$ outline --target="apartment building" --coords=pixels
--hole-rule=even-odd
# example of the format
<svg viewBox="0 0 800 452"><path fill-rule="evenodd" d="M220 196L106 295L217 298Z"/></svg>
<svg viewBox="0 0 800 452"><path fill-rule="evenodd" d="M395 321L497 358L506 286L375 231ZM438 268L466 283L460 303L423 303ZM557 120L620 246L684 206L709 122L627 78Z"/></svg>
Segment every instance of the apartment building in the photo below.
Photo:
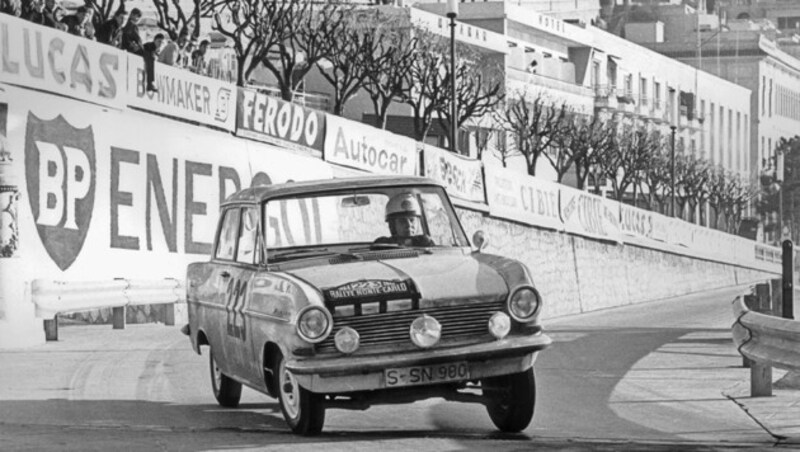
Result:
<svg viewBox="0 0 800 452"><path fill-rule="evenodd" d="M555 103L565 101L576 110L587 115L601 114L669 133L670 126L676 126L676 146L743 174L750 171L750 132L751 116L750 93L748 89L608 33L588 24L573 24L536 11L515 1L473 2L460 4L456 39L481 49L502 61L505 74L505 89L508 96L537 96L540 92ZM416 22L443 36L449 36L448 18L444 17L446 4L421 2L406 10ZM346 117L367 121L372 106L364 95L359 95L347 106ZM391 122L388 128L401 134L408 130L409 108L395 104L391 110ZM536 174L550 179L556 176L543 158ZM427 141L442 145L445 139L435 127ZM324 84L314 82L312 77L306 84L312 90L324 90ZM470 155L475 155L474 142L467 141ZM524 171L522 160L509 163ZM492 159L493 152L484 152L484 159ZM536 60L536 71L529 69Z"/></svg>
<svg viewBox="0 0 800 452"><path fill-rule="evenodd" d="M795 0L719 0L719 8L729 19L767 19L774 23L780 32L800 33L800 3Z"/></svg>

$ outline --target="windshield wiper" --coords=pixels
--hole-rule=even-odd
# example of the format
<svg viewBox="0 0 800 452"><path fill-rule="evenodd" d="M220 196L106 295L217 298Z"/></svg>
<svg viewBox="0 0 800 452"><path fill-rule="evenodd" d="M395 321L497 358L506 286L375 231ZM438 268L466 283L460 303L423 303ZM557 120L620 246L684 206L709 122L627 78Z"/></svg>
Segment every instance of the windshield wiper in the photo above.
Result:
<svg viewBox="0 0 800 452"><path fill-rule="evenodd" d="M363 257L354 254L331 251L326 248L316 249L308 249L279 252L272 256L271 261L277 261L286 260L294 258L311 258L336 255L341 256L350 257L356 260L363 260Z"/></svg>

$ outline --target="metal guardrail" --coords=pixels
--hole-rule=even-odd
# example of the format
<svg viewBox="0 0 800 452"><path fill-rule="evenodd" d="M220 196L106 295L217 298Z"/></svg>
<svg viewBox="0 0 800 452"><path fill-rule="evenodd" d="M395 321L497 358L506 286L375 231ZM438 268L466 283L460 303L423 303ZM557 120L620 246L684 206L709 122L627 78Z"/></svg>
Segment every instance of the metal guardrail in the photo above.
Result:
<svg viewBox="0 0 800 452"><path fill-rule="evenodd" d="M140 280L120 279L101 281L57 281L37 279L31 283L31 301L35 304L36 317L44 319L46 340L58 340L57 315L107 308L113 308L112 320L115 329L123 329L125 324L125 307L140 305L181 303L185 301L185 287L182 281L172 278L168 278L161 280ZM174 312L165 319L166 325L174 325Z"/></svg>
<svg viewBox="0 0 800 452"><path fill-rule="evenodd" d="M748 308L743 297L737 297L733 304L733 309L736 320L732 327L733 340L740 354L747 359L751 360L751 393L752 397L772 395L772 367L793 371L800 372L800 322L755 312Z"/></svg>

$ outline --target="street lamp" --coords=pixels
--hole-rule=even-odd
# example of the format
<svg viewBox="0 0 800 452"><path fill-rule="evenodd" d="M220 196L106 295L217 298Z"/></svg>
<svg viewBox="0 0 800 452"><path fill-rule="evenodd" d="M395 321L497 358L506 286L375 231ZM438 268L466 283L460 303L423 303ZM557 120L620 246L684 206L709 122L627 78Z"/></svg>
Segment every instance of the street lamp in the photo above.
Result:
<svg viewBox="0 0 800 452"><path fill-rule="evenodd" d="M671 201L671 216L675 218L675 172L675 141L676 125L670 126L671 132L671 193L670 197Z"/></svg>
<svg viewBox="0 0 800 452"><path fill-rule="evenodd" d="M456 26L455 19L458 14L458 0L448 0L447 5L447 12L446 16L450 19L450 26L451 30L450 39L450 64L451 98L450 151L454 153L457 152L457 105L455 63L455 34Z"/></svg>

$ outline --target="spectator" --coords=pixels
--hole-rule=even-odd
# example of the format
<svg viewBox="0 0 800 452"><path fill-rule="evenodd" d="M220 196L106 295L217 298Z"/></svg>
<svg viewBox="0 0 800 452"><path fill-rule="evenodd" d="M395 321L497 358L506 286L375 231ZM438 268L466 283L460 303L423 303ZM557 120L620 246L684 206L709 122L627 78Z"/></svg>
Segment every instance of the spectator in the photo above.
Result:
<svg viewBox="0 0 800 452"><path fill-rule="evenodd" d="M145 73L146 91L150 92L152 91L157 92L158 90L154 84L154 72L155 62L158 57L164 42L164 34L158 33L151 42L144 44L143 49L143 54L145 66Z"/></svg>
<svg viewBox="0 0 800 452"><path fill-rule="evenodd" d="M7 0L0 0L0 13L6 14L18 17L21 16L22 12L19 5L15 2Z"/></svg>
<svg viewBox="0 0 800 452"><path fill-rule="evenodd" d="M182 63L182 67L186 68L191 70L192 56L194 52L195 48L196 42L190 39L180 53L180 59Z"/></svg>
<svg viewBox="0 0 800 452"><path fill-rule="evenodd" d="M76 14L64 16L61 20L62 24L66 25L68 33L78 36L87 37L85 38L93 39L94 35L94 30L91 22L93 11L85 6L81 6L77 10Z"/></svg>
<svg viewBox="0 0 800 452"><path fill-rule="evenodd" d="M125 51L139 55L143 55L143 46L139 31L138 24L142 16L141 11L137 8L132 8L127 24L123 28L121 39L121 44L120 48Z"/></svg>
<svg viewBox="0 0 800 452"><path fill-rule="evenodd" d="M44 20L44 13L43 15L44 3L40 0L31 0L31 2L26 5L22 13L22 18L34 23L42 25Z"/></svg>
<svg viewBox="0 0 800 452"><path fill-rule="evenodd" d="M181 61L183 49L185 48L188 38L187 34L182 32L176 39L172 39L166 45L160 54L158 62L172 66L181 67L185 65L185 62Z"/></svg>
<svg viewBox="0 0 800 452"><path fill-rule="evenodd" d="M127 19L127 13L123 7L120 7L115 13L113 17L98 27L97 34L97 41L114 46L119 48L121 45L123 28Z"/></svg>
<svg viewBox="0 0 800 452"><path fill-rule="evenodd" d="M208 40L202 40L199 45L198 49L192 52L192 57L191 68L192 72L200 74L205 74L207 66L206 55L209 42Z"/></svg>
<svg viewBox="0 0 800 452"><path fill-rule="evenodd" d="M64 10L57 4L56 0L44 0L44 6L41 11L42 18L40 23L45 26L64 30L68 29L66 25L61 23L61 20L64 15Z"/></svg>

